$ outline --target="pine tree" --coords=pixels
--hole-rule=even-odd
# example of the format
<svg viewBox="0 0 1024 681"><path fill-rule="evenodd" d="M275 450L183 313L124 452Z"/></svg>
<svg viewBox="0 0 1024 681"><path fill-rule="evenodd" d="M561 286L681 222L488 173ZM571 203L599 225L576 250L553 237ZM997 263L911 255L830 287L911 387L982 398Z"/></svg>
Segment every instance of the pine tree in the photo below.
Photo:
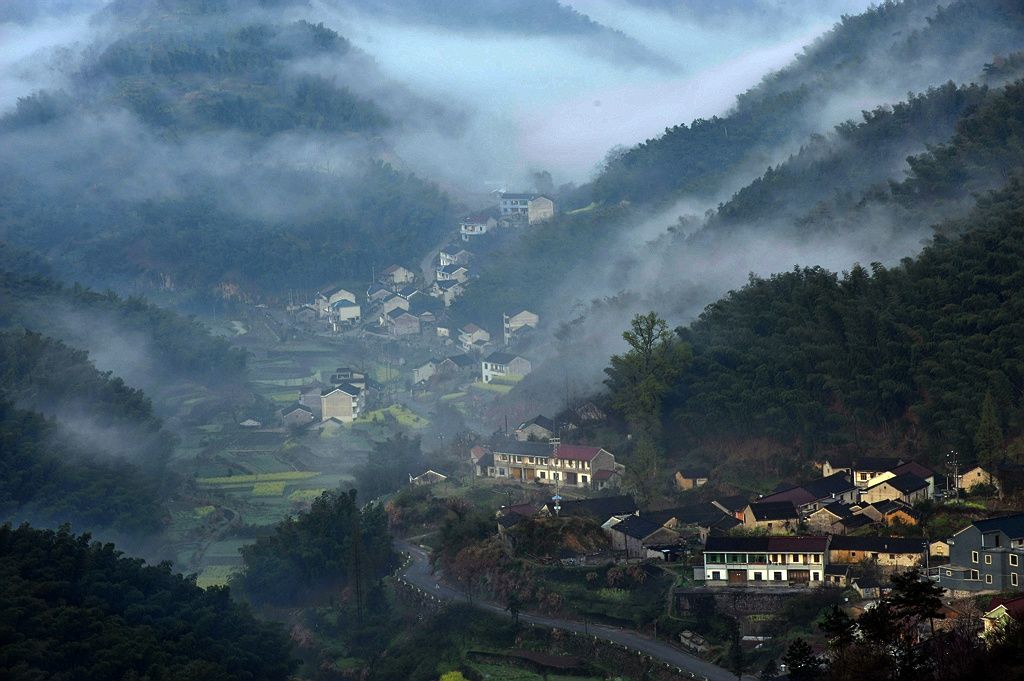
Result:
<svg viewBox="0 0 1024 681"><path fill-rule="evenodd" d="M978 428L974 437L975 450L979 464L987 468L998 461L1003 447L1003 433L994 398L991 392L987 392L983 401Z"/></svg>
<svg viewBox="0 0 1024 681"><path fill-rule="evenodd" d="M789 677L793 681L814 681L821 676L821 667L810 646L803 638L797 638L789 646L783 658Z"/></svg>

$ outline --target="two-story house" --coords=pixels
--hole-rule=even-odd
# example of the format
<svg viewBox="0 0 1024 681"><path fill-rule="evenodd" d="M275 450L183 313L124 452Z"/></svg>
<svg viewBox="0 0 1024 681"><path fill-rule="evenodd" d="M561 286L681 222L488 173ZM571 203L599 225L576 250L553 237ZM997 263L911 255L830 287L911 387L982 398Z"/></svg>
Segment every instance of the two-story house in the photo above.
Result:
<svg viewBox="0 0 1024 681"><path fill-rule="evenodd" d="M707 539L703 552L704 566L704 577L708 586L819 586L824 584L824 571L828 563L828 537L720 537L712 536Z"/></svg>
<svg viewBox="0 0 1024 681"><path fill-rule="evenodd" d="M335 419L343 423L352 423L359 415L363 407L364 391L350 383L341 383L332 387L326 388L321 392L321 417L323 421Z"/></svg>
<svg viewBox="0 0 1024 681"><path fill-rule="evenodd" d="M468 266L456 263L452 263L444 266L439 266L436 270L435 277L438 282L453 281L464 283L469 279L469 271Z"/></svg>
<svg viewBox="0 0 1024 681"><path fill-rule="evenodd" d="M507 314L503 315L503 328L504 344L507 346L511 344L515 338L516 334L525 329L536 329L539 323L539 315L527 310L522 310L514 314Z"/></svg>
<svg viewBox="0 0 1024 681"><path fill-rule="evenodd" d="M872 479L903 464L904 460L899 458L885 457L863 457L854 461L851 468L852 480L854 484L863 489L868 488Z"/></svg>
<svg viewBox="0 0 1024 681"><path fill-rule="evenodd" d="M441 248L438 255L438 261L440 268L452 264L468 265L473 254L457 243L453 243Z"/></svg>
<svg viewBox="0 0 1024 681"><path fill-rule="evenodd" d="M499 208L501 219L514 224L526 224L533 225L554 217L554 202L548 197L538 194L529 194L504 192L499 195Z"/></svg>
<svg viewBox="0 0 1024 681"><path fill-rule="evenodd" d="M778 501L774 502L756 502L747 504L743 513L743 524L745 529L752 530L762 530L773 535L795 534L799 526L801 517L793 503L789 501Z"/></svg>
<svg viewBox="0 0 1024 681"><path fill-rule="evenodd" d="M494 352L484 358L481 364L481 378L484 383L488 383L499 377L515 380L528 375L532 369L531 363L521 356L503 352Z"/></svg>
<svg viewBox="0 0 1024 681"><path fill-rule="evenodd" d="M861 501L871 504L889 500L900 501L909 505L925 500L929 498L929 483L913 473L903 473L894 477L882 479L882 481L863 490L861 494Z"/></svg>
<svg viewBox="0 0 1024 681"><path fill-rule="evenodd" d="M927 498L933 498L935 491L935 483L936 475L931 469L915 461L908 461L887 471L876 476L867 482L866 488L870 488L886 480L908 473L915 475L928 483L928 489Z"/></svg>
<svg viewBox="0 0 1024 681"><path fill-rule="evenodd" d="M415 273L409 269L397 264L393 264L382 271L380 277L381 282L392 287L399 287L412 283L415 279Z"/></svg>
<svg viewBox="0 0 1024 681"><path fill-rule="evenodd" d="M334 286L317 292L314 302L318 315L322 318L327 318L330 314L332 305L343 301L347 301L355 305L356 299L355 294L339 286Z"/></svg>
<svg viewBox="0 0 1024 681"><path fill-rule="evenodd" d="M1014 515L978 520L956 533L949 540L949 564L940 568L940 585L955 592L999 591L1019 589L1024 573L1022 562L1024 555L1024 513Z"/></svg>
<svg viewBox="0 0 1024 681"><path fill-rule="evenodd" d="M496 477L505 478L521 481L575 487L589 487L595 484L595 475L604 470L615 471L621 468L621 464L616 464L614 455L600 447L511 440L496 441L491 447L497 471Z"/></svg>
<svg viewBox="0 0 1024 681"><path fill-rule="evenodd" d="M460 344L464 350L468 351L471 349L478 348L490 342L491 336L486 330L474 323L469 323L461 328L458 339Z"/></svg>

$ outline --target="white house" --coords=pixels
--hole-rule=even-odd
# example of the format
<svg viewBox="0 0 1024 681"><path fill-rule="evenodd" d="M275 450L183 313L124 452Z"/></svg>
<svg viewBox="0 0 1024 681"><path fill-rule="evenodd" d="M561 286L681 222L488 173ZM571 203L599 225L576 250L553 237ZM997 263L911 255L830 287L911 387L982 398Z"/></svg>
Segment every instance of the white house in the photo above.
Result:
<svg viewBox="0 0 1024 681"><path fill-rule="evenodd" d="M481 364L481 374L483 382L488 383L498 377L505 377L517 379L527 375L532 369L530 362L521 356L502 352L494 352L487 356Z"/></svg>
<svg viewBox="0 0 1024 681"><path fill-rule="evenodd" d="M460 222L460 234L463 241L468 241L473 238L483 235L494 229L497 225L498 217L497 212L494 208L478 212L464 217Z"/></svg>

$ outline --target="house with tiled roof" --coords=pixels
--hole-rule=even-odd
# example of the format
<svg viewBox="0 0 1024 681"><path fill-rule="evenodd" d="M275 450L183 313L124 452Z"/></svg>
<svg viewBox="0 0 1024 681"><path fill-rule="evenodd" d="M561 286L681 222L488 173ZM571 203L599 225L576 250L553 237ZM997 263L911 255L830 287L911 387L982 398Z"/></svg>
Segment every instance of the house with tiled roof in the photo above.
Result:
<svg viewBox="0 0 1024 681"><path fill-rule="evenodd" d="M300 427L305 426L315 421L316 417L312 409L305 405L297 402L281 410L281 418L282 424L286 427Z"/></svg>
<svg viewBox="0 0 1024 681"><path fill-rule="evenodd" d="M693 466L688 466L677 470L674 475L675 484L677 488L683 491L688 491L707 484L709 477L709 471L705 468Z"/></svg>
<svg viewBox="0 0 1024 681"><path fill-rule="evenodd" d="M345 423L350 423L358 417L364 405L364 391L348 382L344 382L321 390L321 417L323 421L335 420Z"/></svg>
<svg viewBox="0 0 1024 681"><path fill-rule="evenodd" d="M520 424L514 431L514 437L518 440L522 441L531 440L545 441L554 436L557 431L555 424L552 420L542 415L539 415L531 419Z"/></svg>
<svg viewBox="0 0 1024 681"><path fill-rule="evenodd" d="M626 558L648 558L646 547L674 543L679 539L679 535L674 531L657 523L635 515L631 515L606 527L605 531L609 536L613 550L625 552Z"/></svg>
<svg viewBox="0 0 1024 681"><path fill-rule="evenodd" d="M609 481L615 473L621 474L625 467L616 463L614 455L600 447L507 439L500 439L491 443L497 477L526 482L572 487L602 487L602 481Z"/></svg>
<svg viewBox="0 0 1024 681"><path fill-rule="evenodd" d="M582 517L594 519L598 524L605 525L612 519L620 520L628 516L635 515L639 512L639 508L634 498L628 495L615 496L563 501L559 502L557 511L555 502L549 502L540 509L539 513L544 515L564 517Z"/></svg>
<svg viewBox="0 0 1024 681"><path fill-rule="evenodd" d="M497 226L500 215L498 207L494 207L485 210L472 213L463 217L460 221L459 226L460 236L463 241L468 241L474 238L486 234L491 231Z"/></svg>
<svg viewBox="0 0 1024 681"><path fill-rule="evenodd" d="M897 500L909 505L928 499L929 482L912 473L904 473L894 477L888 478L863 490L861 494L861 501L869 504L889 500Z"/></svg>
<svg viewBox="0 0 1024 681"><path fill-rule="evenodd" d="M381 271L380 277L380 281L385 284L395 287L400 287L407 284L411 284L415 279L415 273L409 269L397 264L393 264Z"/></svg>
<svg viewBox="0 0 1024 681"><path fill-rule="evenodd" d="M494 352L484 358L481 364L481 378L484 383L489 383L496 378L519 379L529 374L533 370L530 361L519 355L505 352Z"/></svg>
<svg viewBox="0 0 1024 681"><path fill-rule="evenodd" d="M816 479L801 485L793 486L764 497L760 501L764 502L789 501L793 503L801 515L807 515L827 504L838 503L852 504L858 500L859 490L851 481L847 474L840 472L829 476Z"/></svg>
<svg viewBox="0 0 1024 681"><path fill-rule="evenodd" d="M708 586L735 586L740 587L763 586L819 586L825 583L824 572L828 564L829 538L812 536L788 537L712 537L708 538L703 551L703 575Z"/></svg>
<svg viewBox="0 0 1024 681"><path fill-rule="evenodd" d="M554 202L548 197L541 194L536 194L501 192L499 196L499 203L500 219L511 224L527 224L532 225L550 219L554 216L555 208Z"/></svg>
<svg viewBox="0 0 1024 681"><path fill-rule="evenodd" d="M922 538L881 537L867 536L833 536L829 546L829 559L831 563L853 564L867 561L888 570L904 569L918 567L924 564L928 554L928 541Z"/></svg>
<svg viewBox="0 0 1024 681"><path fill-rule="evenodd" d="M799 526L801 516L792 501L776 501L774 502L757 502L749 503L745 508L743 514L743 525L746 530L761 530L773 535L795 534Z"/></svg>

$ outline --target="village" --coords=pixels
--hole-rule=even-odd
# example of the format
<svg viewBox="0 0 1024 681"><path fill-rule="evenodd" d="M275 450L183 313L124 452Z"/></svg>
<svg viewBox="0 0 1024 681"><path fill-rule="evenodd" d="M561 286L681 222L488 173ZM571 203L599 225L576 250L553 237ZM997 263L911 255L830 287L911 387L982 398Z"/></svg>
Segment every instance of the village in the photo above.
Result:
<svg viewBox="0 0 1024 681"><path fill-rule="evenodd" d="M1013 619L1024 619L1024 597L1019 591L1024 572L1024 513L1009 512L1000 500L1019 487L1019 471L1011 467L958 466L946 475L915 461L887 457L829 458L816 464L820 477L783 485L769 495L725 494L712 473L697 469L675 470L670 481L679 506L640 503L622 482L626 468L601 445L563 445L563 438L577 428L578 419L563 424L540 415L518 425L511 434L472 446L469 452L469 473L479 485L495 485L509 500L494 506L491 535L480 544L504 546L510 566L460 566L454 557L447 577L469 589L475 580L501 580L500 573L526 570L534 583L535 601L521 606L583 619L629 624L721 665L730 639L715 620L722 615L737 620L744 646L753 652L770 650L780 623L805 631L828 606L838 605L853 618L871 609L890 594L893 578L910 572L944 590L941 620L918 632L922 641L952 627L969 627L982 637ZM407 499L418 498L432 488L440 499L454 480L434 470L412 479ZM828 638L812 632L808 636L813 652L825 659ZM618 575L627 567L637 578L632 585ZM522 556L530 567L511 567ZM409 503L400 492L394 504Z"/></svg>
<svg viewBox="0 0 1024 681"><path fill-rule="evenodd" d="M318 357L285 377L275 351L257 352L256 381L278 408L273 417L251 418L236 425L245 430L288 433L290 440L322 453L304 468L321 468L372 456L373 442L403 431L428 440L430 467L409 476L408 486L387 501L397 535L412 538L437 558L440 578L471 596L481 583L531 582L520 608L578 620L600 622L643 631L715 664L724 664L733 620L749 654L779 657L787 641L775 631L800 631L824 660L828 639L812 627L825 608L838 605L854 619L888 597L893 577L912 572L943 589L943 618L936 628L971 627L981 636L1024 614L1024 596L1016 596L1023 574L1024 514L1013 514L1002 500L1019 486L1019 472L1005 468L951 465L941 473L919 462L893 457L826 458L814 464L814 475L783 482L768 494L742 489L708 469L690 467L660 472L662 493L646 502L628 476L629 457L617 456L605 413L595 403L565 404L562 413L497 424L487 405L512 391L533 369L533 342L542 318L528 309L495 311L499 319L455 323L450 308L474 282L474 268L487 257L487 236L540 226L555 213L554 203L542 195L500 193L495 207L464 216L449 242L419 265L391 264L363 286L325 286L285 310L292 346L280 356L297 357L294 337L315 339L310 355ZM506 556L490 566L447 548L441 539L453 503L487 515L489 530L469 546ZM430 423L446 410L457 415L457 426ZM309 498L324 480L311 478ZM922 641L935 634L921 629Z"/></svg>
<svg viewBox="0 0 1024 681"><path fill-rule="evenodd" d="M389 344L395 353L389 359L389 369L401 375L397 382L412 395L440 386L442 394L458 398L472 386L494 394L505 394L534 368L526 355L533 333L541 322L539 315L527 309L504 311L499 329L482 320L456 325L447 311L474 281L474 243L498 232L512 232L541 224L555 215L555 206L550 198L537 194L499 192L497 205L462 217L450 243L441 247L422 271L396 263L382 269L362 292L331 284L315 291L311 300L290 304L287 309L290 322L310 334ZM322 375L302 387L299 399L280 412L286 426L299 426L332 421L348 425L372 407L386 407L394 400L373 377L367 378L365 370L346 367L327 375Z"/></svg>

